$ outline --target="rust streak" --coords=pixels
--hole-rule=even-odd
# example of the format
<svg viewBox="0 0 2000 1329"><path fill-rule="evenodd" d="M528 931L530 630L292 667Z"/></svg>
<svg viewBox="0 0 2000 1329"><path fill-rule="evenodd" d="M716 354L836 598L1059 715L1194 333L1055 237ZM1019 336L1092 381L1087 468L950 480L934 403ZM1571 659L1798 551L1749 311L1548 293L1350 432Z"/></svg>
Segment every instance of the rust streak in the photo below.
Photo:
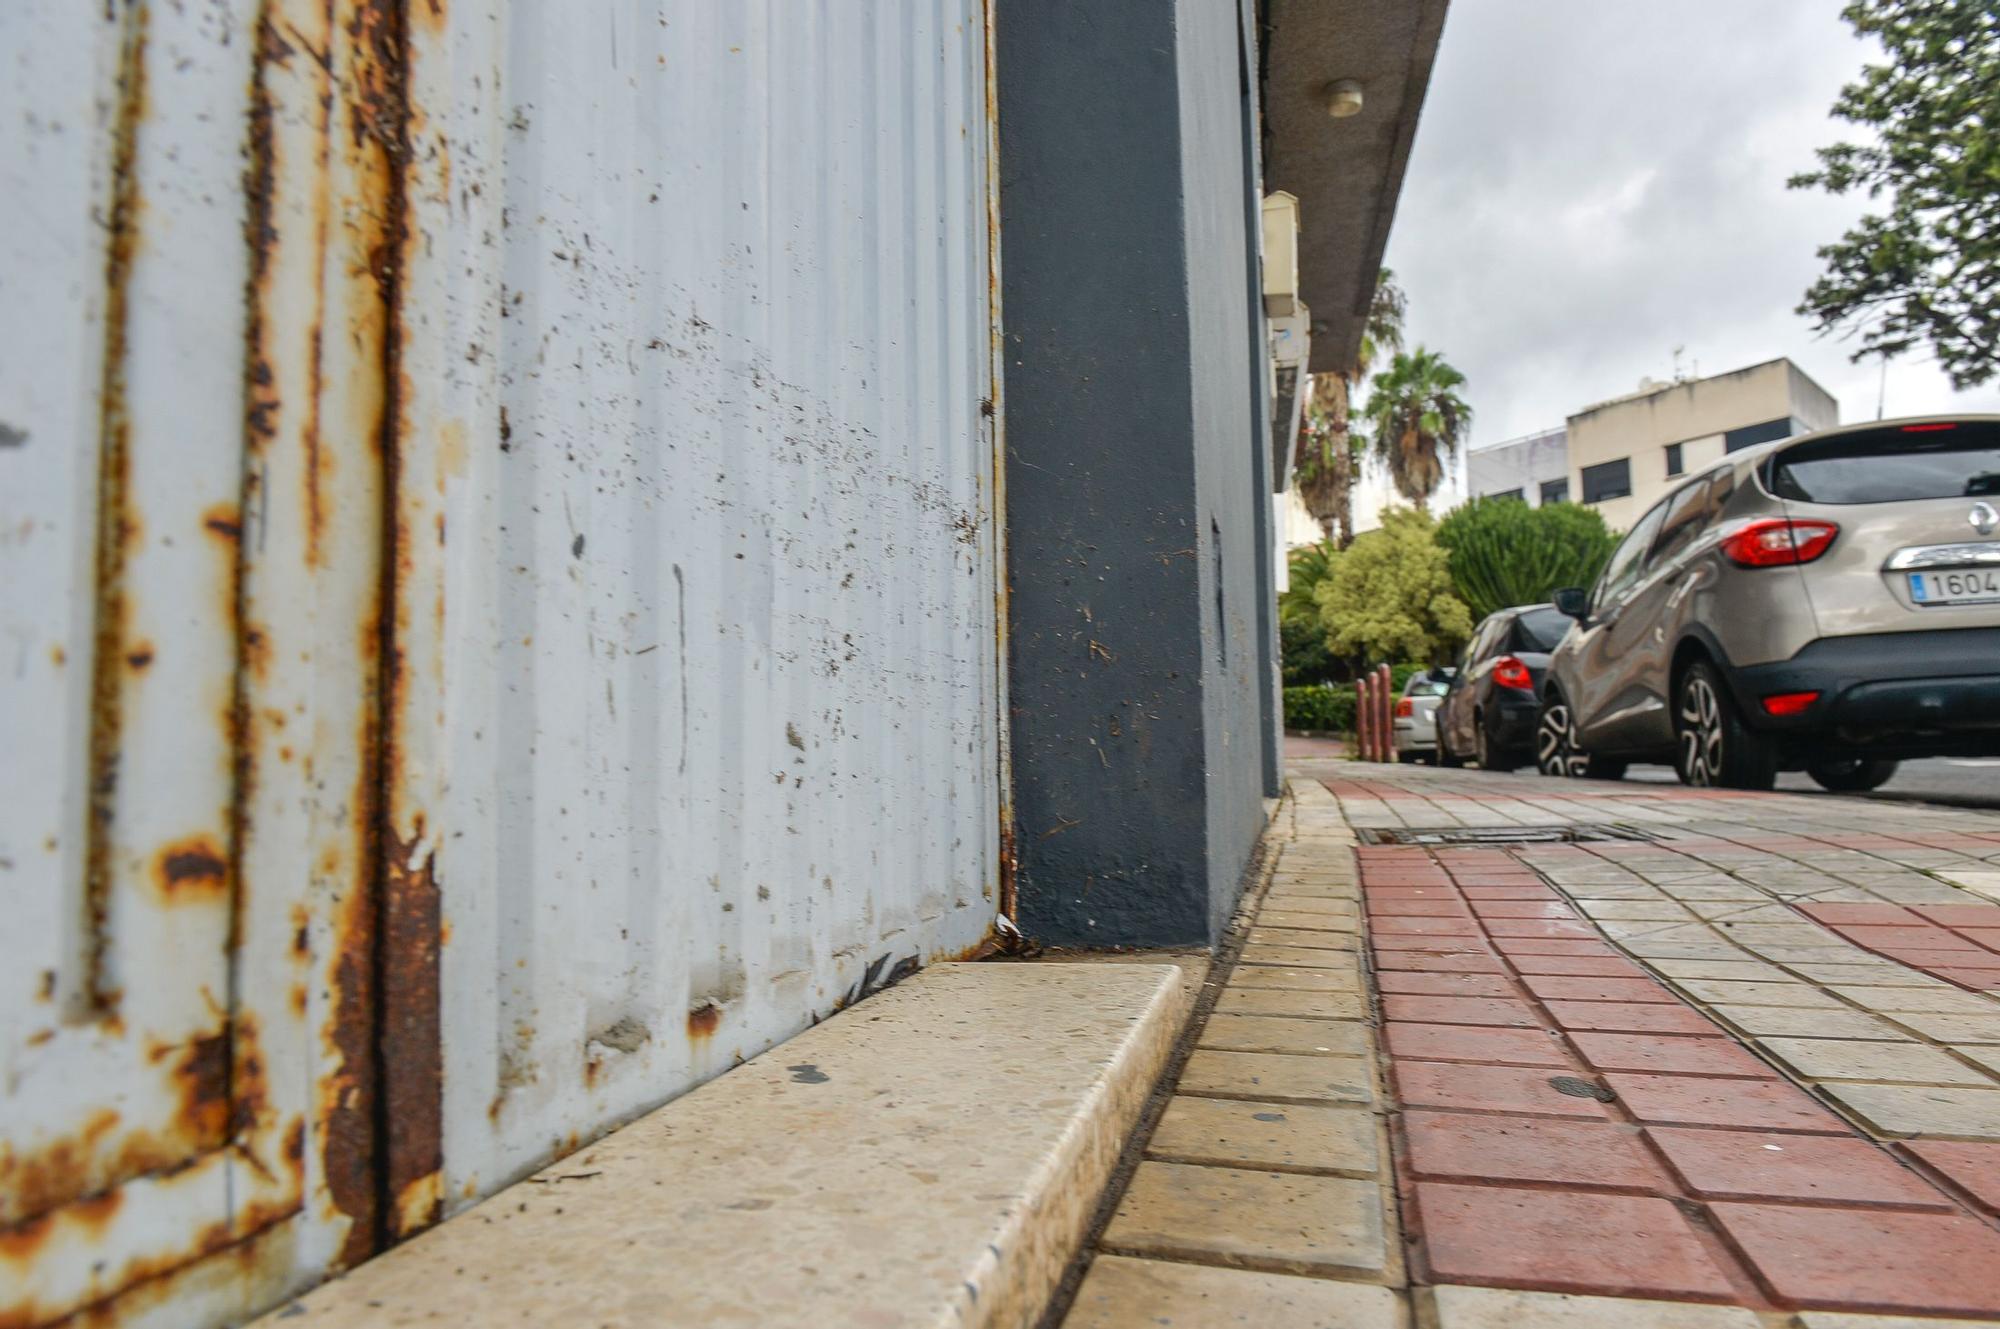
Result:
<svg viewBox="0 0 2000 1329"><path fill-rule="evenodd" d="M84 857L85 957L87 1001L99 1016L116 1008L116 994L109 989L105 974L112 879L112 829L115 815L123 716L123 683L117 665L126 636L125 570L137 519L130 506L130 424L126 382L130 312L129 282L137 238L137 140L146 105L145 62L148 11L145 6L129 7L118 76L119 100L113 124L111 162L112 187L105 266L105 340L100 385L97 520L95 547L95 615L90 738L89 816Z"/></svg>
<svg viewBox="0 0 2000 1329"><path fill-rule="evenodd" d="M171 902L202 896L220 895L226 890L231 874L223 849L210 836L195 836L167 845L156 855L154 865L155 882L162 896Z"/></svg>

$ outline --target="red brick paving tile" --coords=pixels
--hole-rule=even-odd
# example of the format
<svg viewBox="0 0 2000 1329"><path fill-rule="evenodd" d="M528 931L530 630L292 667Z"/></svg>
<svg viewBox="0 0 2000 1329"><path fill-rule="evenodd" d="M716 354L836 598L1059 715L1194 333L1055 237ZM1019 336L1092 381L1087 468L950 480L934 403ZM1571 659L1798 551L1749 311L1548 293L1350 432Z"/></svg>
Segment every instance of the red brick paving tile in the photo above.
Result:
<svg viewBox="0 0 2000 1329"><path fill-rule="evenodd" d="M1867 1141L1851 1135L1843 1137L1655 1126L1648 1131L1692 1193L1706 1198L1754 1200L1809 1200L1877 1204L1903 1204L1945 1209L1952 1207L1938 1189Z"/></svg>
<svg viewBox="0 0 2000 1329"><path fill-rule="evenodd" d="M1579 916L1568 904L1556 901L1487 900L1471 902L1472 911L1482 919L1505 918L1525 918L1577 920Z"/></svg>
<svg viewBox="0 0 2000 1329"><path fill-rule="evenodd" d="M1902 1146L1973 1196L1981 1206L2000 1213L2000 1143L1982 1142L1911 1141Z"/></svg>
<svg viewBox="0 0 2000 1329"><path fill-rule="evenodd" d="M1529 956L1536 955L1611 958L1621 958L1618 952L1605 942L1592 940L1496 937L1493 941L1497 949L1510 956Z"/></svg>
<svg viewBox="0 0 2000 1329"><path fill-rule="evenodd" d="M1383 952L1378 950L1374 963L1378 971L1500 974L1504 971L1499 961L1488 952L1472 952L1442 954L1411 951L1393 951Z"/></svg>
<svg viewBox="0 0 2000 1329"><path fill-rule="evenodd" d="M1645 978L1647 972L1627 960L1614 956L1532 955L1509 954L1509 960L1521 974Z"/></svg>
<svg viewBox="0 0 2000 1329"><path fill-rule="evenodd" d="M1515 1285L1594 1294L1735 1300L1732 1286L1672 1202L1657 1198L1420 1182L1414 1190L1430 1273L1435 1281Z"/></svg>
<svg viewBox="0 0 2000 1329"><path fill-rule="evenodd" d="M1915 968L1926 970L1961 967L1984 969L1989 967L1984 962L1995 957L1991 953L1968 943L1965 949L1948 950L1880 947L1871 948L1888 957Z"/></svg>
<svg viewBox="0 0 2000 1329"><path fill-rule="evenodd" d="M1491 954L1484 942L1473 936L1459 937L1448 936L1383 934L1377 927L1371 930L1371 943L1376 951L1428 951L1442 954L1469 951L1485 954Z"/></svg>
<svg viewBox="0 0 2000 1329"><path fill-rule="evenodd" d="M1530 1028L1539 1028L1542 1023L1536 1011L1524 1001L1513 997L1493 997L1387 994L1382 997L1385 1018L1404 1022Z"/></svg>
<svg viewBox="0 0 2000 1329"><path fill-rule="evenodd" d="M1440 974L1388 971L1377 974L1377 987L1382 994L1401 994L1480 997L1509 997L1515 995L1515 987L1506 977L1495 974Z"/></svg>
<svg viewBox="0 0 2000 1329"><path fill-rule="evenodd" d="M1965 1315L2000 1314L2000 1233L1966 1215L1823 1208L1796 1208L1719 1201L1711 1207L1732 1240L1751 1259L1758 1273L1779 1297L1805 1307L1865 1307L1882 1310Z"/></svg>
<svg viewBox="0 0 2000 1329"><path fill-rule="evenodd" d="M1775 1079L1776 1072L1729 1039L1595 1033L1576 1033L1570 1037L1591 1065L1600 1070L1624 1070Z"/></svg>
<svg viewBox="0 0 2000 1329"><path fill-rule="evenodd" d="M1623 1072L1605 1074L1606 1082L1636 1119L1645 1123L1688 1124L1846 1134L1851 1127L1802 1091L1782 1079L1750 1080Z"/></svg>
<svg viewBox="0 0 2000 1329"><path fill-rule="evenodd" d="M1931 926L1907 927L1878 927L1844 926L1836 930L1851 941L1872 949L1972 950L1976 947L1948 929Z"/></svg>
<svg viewBox="0 0 2000 1329"><path fill-rule="evenodd" d="M1634 1130L1607 1122L1563 1121L1493 1115L1410 1111L1403 1117L1411 1173L1419 1178L1552 1183L1654 1191L1672 1188L1668 1177L1648 1155Z"/></svg>
<svg viewBox="0 0 2000 1329"><path fill-rule="evenodd" d="M1400 899L1378 900L1371 897L1368 902L1368 913L1371 919L1426 917L1470 918L1466 905L1456 900L1444 899Z"/></svg>
<svg viewBox="0 0 2000 1329"><path fill-rule="evenodd" d="M1556 1077L1549 1069L1420 1061L1397 1057L1391 1064L1397 1096L1405 1106L1473 1109L1603 1119L1610 1117L1609 1108L1595 1099L1560 1093L1551 1082Z"/></svg>
<svg viewBox="0 0 2000 1329"><path fill-rule="evenodd" d="M1571 1064L1558 1041L1539 1030L1509 1029L1389 1021L1383 1027L1391 1056L1493 1064L1510 1064L1567 1068Z"/></svg>
<svg viewBox="0 0 2000 1329"><path fill-rule="evenodd" d="M1961 928L1957 930L1957 935L1967 938L1990 950L2000 950L2000 928Z"/></svg>
<svg viewBox="0 0 2000 1329"><path fill-rule="evenodd" d="M1525 974L1522 981L1538 997L1557 1000L1637 1002L1680 1005L1679 999L1661 985L1649 979L1634 979L1585 976Z"/></svg>
<svg viewBox="0 0 2000 1329"><path fill-rule="evenodd" d="M1545 1004L1559 1026L1567 1030L1678 1034L1714 1036L1722 1031L1696 1011L1683 1006L1652 1003L1577 1001L1550 1001Z"/></svg>
<svg viewBox="0 0 2000 1329"><path fill-rule="evenodd" d="M1938 966L1927 970L1934 975L1976 991L1986 991L2000 988L2000 967L1990 968L1977 968L1958 966Z"/></svg>
<svg viewBox="0 0 2000 1329"><path fill-rule="evenodd" d="M1455 900L1459 898L1456 889L1449 886L1379 886L1369 882L1364 887L1366 897L1370 902L1397 899L1436 900Z"/></svg>
<svg viewBox="0 0 2000 1329"><path fill-rule="evenodd" d="M2000 928L2000 905L1976 905L1970 904L1936 905L1911 905L1914 912L1935 923L1954 928Z"/></svg>
<svg viewBox="0 0 2000 1329"><path fill-rule="evenodd" d="M1492 900L1560 900L1560 896L1550 888L1540 885L1502 886L1475 886L1462 887L1464 895L1469 899Z"/></svg>
<svg viewBox="0 0 2000 1329"><path fill-rule="evenodd" d="M1463 918L1414 916L1376 916L1371 921L1371 929L1376 936L1401 935L1459 937L1480 937L1478 925L1468 916Z"/></svg>
<svg viewBox="0 0 2000 1329"><path fill-rule="evenodd" d="M1495 938L1508 937L1554 939L1596 940L1599 934L1590 925L1580 921L1567 921L1547 919L1515 919L1498 918L1484 920L1486 930Z"/></svg>

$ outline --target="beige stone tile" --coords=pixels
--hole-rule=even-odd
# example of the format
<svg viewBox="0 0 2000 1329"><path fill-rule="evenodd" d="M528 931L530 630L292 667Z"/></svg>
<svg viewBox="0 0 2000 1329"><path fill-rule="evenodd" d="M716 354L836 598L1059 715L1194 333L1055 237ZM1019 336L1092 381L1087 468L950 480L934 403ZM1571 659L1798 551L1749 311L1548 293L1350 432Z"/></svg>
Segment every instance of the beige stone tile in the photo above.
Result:
<svg viewBox="0 0 2000 1329"><path fill-rule="evenodd" d="M1905 1013L1896 1015L1897 1021L1941 1042L1991 1044L2000 1043L2000 1014L1967 1015L1943 1013Z"/></svg>
<svg viewBox="0 0 2000 1329"><path fill-rule="evenodd" d="M1198 1049L1190 1054L1177 1088L1183 1093L1263 1100L1373 1104L1372 1060L1362 1057L1297 1056Z"/></svg>
<svg viewBox="0 0 2000 1329"><path fill-rule="evenodd" d="M1232 984L1218 995L1214 1011L1225 1014L1279 1016L1312 1019L1360 1019L1368 1014L1367 1002L1358 992L1289 991L1280 989L1242 988Z"/></svg>
<svg viewBox="0 0 2000 1329"><path fill-rule="evenodd" d="M1361 986L1359 964L1351 959L1345 968L1318 968L1304 969L1286 966L1240 964L1230 974L1227 985L1231 989L1243 989L1326 992L1358 992Z"/></svg>
<svg viewBox="0 0 2000 1329"><path fill-rule="evenodd" d="M1941 986L1930 988L1874 986L1835 986L1832 991L1870 1010L1886 1012L1922 1012L1969 1015L2000 1015L2000 1004L1989 998L1953 987Z"/></svg>
<svg viewBox="0 0 2000 1329"><path fill-rule="evenodd" d="M1350 933L1358 930L1358 919L1355 913L1321 913L1266 907L1256 915L1255 926L1270 928L1285 928Z"/></svg>
<svg viewBox="0 0 2000 1329"><path fill-rule="evenodd" d="M1252 946L1300 947L1317 950L1354 952L1359 950L1359 938L1358 933L1269 927L1260 922L1250 927L1246 940Z"/></svg>
<svg viewBox="0 0 2000 1329"><path fill-rule="evenodd" d="M1361 1106L1343 1107L1176 1096L1172 1099L1147 1147L1148 1156L1179 1162L1248 1166L1279 1170L1308 1169L1340 1172L1360 1176L1374 1175L1379 1168L1377 1120L1372 1112Z"/></svg>
<svg viewBox="0 0 2000 1329"><path fill-rule="evenodd" d="M1305 1018L1223 1013L1210 1015L1197 1040L1197 1047L1220 1050L1308 1055L1366 1056L1370 1050L1367 1025L1357 1021L1335 1021Z"/></svg>
<svg viewBox="0 0 2000 1329"><path fill-rule="evenodd" d="M1935 1048L1913 1042L1899 1043L1809 1038L1759 1038L1761 1046L1805 1078L1819 1080L1845 1080L1930 1085L1993 1085L1990 1079Z"/></svg>
<svg viewBox="0 0 2000 1329"><path fill-rule="evenodd" d="M1387 1260L1380 1190L1374 1181L1145 1161L1139 1165L1100 1245L1115 1253L1205 1260L1293 1272L1382 1272Z"/></svg>
<svg viewBox="0 0 2000 1329"><path fill-rule="evenodd" d="M1995 1078L2000 1080L2000 1047L1989 1045L1956 1045L1953 1050Z"/></svg>
<svg viewBox="0 0 2000 1329"><path fill-rule="evenodd" d="M1274 945L1252 942L1244 947L1240 962L1247 965L1256 964L1304 968L1353 969L1358 962L1353 952L1284 945Z"/></svg>
<svg viewBox="0 0 2000 1329"><path fill-rule="evenodd" d="M1213 1329L1401 1329L1406 1320L1400 1297L1385 1287L1324 1279L1102 1254L1091 1264L1064 1324L1065 1329Z"/></svg>
<svg viewBox="0 0 2000 1329"><path fill-rule="evenodd" d="M1749 982L1796 982L1775 966L1751 960L1711 960L1662 958L1651 966L1662 974L1675 979L1692 979Z"/></svg>
<svg viewBox="0 0 2000 1329"><path fill-rule="evenodd" d="M1814 981L1830 984L1845 984L1936 988L1947 986L1937 979L1901 965L1889 962L1844 962L1806 962L1790 966L1799 974Z"/></svg>
<svg viewBox="0 0 2000 1329"><path fill-rule="evenodd" d="M1877 1133L1884 1136L1909 1136L1923 1134L2000 1140L2000 1088L1963 1088L1882 1084L1829 1084L1822 1086L1825 1093L1854 1112Z"/></svg>
<svg viewBox="0 0 2000 1329"><path fill-rule="evenodd" d="M1586 915L1595 920L1684 922L1691 921L1694 916L1689 910L1669 900L1647 899L1630 900L1582 900L1579 906Z"/></svg>
<svg viewBox="0 0 2000 1329"><path fill-rule="evenodd" d="M1752 1036L1897 1041L1908 1041L1908 1035L1882 1019L1846 1008L1829 1009L1750 1005L1724 1004L1711 1007L1715 1013Z"/></svg>
<svg viewBox="0 0 2000 1329"><path fill-rule="evenodd" d="M1030 1323L1065 1266L1172 1047L1186 1006L1175 967L1152 964L937 964L823 1022L578 1150L532 1181L508 1188L273 1313L266 1325L374 1329L389 1325L818 1324L905 1324L918 1306L926 1323Z"/></svg>
<svg viewBox="0 0 2000 1329"><path fill-rule="evenodd" d="M1740 1308L1673 1302L1446 1285L1433 1289L1440 1329L1758 1329L1761 1323L1754 1313Z"/></svg>
<svg viewBox="0 0 2000 1329"><path fill-rule="evenodd" d="M1755 982L1724 980L1676 979L1676 985L1702 1002L1782 1007L1833 1009L1846 1009L1842 1004L1810 984L1798 980Z"/></svg>

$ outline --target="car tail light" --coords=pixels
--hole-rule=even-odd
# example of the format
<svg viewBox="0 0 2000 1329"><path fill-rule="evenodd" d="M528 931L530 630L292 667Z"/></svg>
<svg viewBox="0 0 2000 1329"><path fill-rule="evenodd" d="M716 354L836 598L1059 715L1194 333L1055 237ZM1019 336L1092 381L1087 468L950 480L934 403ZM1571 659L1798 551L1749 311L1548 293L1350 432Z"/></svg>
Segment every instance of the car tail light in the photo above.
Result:
<svg viewBox="0 0 2000 1329"><path fill-rule="evenodd" d="M1744 567L1764 567L1800 564L1812 561L1826 552L1838 534L1838 525L1826 521L1767 518L1750 522L1720 542L1721 551L1734 562Z"/></svg>
<svg viewBox="0 0 2000 1329"><path fill-rule="evenodd" d="M1493 683L1498 686L1520 689L1533 689L1532 674L1526 665L1516 657L1509 655L1495 661L1492 674Z"/></svg>
<svg viewBox="0 0 2000 1329"><path fill-rule="evenodd" d="M1403 698L1398 701L1394 712L1396 717L1403 718L1413 717L1414 711L1413 699Z"/></svg>
<svg viewBox="0 0 2000 1329"><path fill-rule="evenodd" d="M1808 709L1822 695L1818 690L1767 695L1762 700L1763 709L1774 718L1796 715Z"/></svg>

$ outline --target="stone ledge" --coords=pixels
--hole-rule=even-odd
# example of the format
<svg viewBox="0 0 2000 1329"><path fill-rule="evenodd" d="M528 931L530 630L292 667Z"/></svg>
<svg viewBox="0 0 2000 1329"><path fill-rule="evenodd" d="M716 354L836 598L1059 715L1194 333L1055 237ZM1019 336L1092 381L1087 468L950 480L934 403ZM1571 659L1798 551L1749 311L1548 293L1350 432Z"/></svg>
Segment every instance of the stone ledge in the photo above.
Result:
<svg viewBox="0 0 2000 1329"><path fill-rule="evenodd" d="M459 1323L753 1326L968 1326L1030 1323L1060 1279L1185 1020L1188 999L1173 965L949 964L936 966L763 1054L260 1321L287 1329Z"/></svg>

